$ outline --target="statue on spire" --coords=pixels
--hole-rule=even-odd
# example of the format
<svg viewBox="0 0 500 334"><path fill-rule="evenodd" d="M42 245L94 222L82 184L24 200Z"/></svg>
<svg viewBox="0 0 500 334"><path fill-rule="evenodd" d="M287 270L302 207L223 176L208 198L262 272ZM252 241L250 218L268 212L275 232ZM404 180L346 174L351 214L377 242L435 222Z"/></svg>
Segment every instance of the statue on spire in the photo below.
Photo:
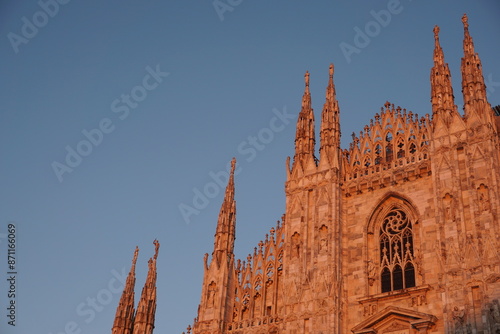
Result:
<svg viewBox="0 0 500 334"><path fill-rule="evenodd" d="M155 249L154 260L158 259L157 258L160 245L160 244L156 238L153 242L154 246L155 244Z"/></svg>
<svg viewBox="0 0 500 334"><path fill-rule="evenodd" d="M468 22L468 18L466 14L464 13L463 17L462 15L462 20L464 27L464 29L468 29L469 25Z"/></svg>
<svg viewBox="0 0 500 334"><path fill-rule="evenodd" d="M137 245L134 252L134 254L132 262L133 266L137 265L136 264L136 263L138 256L139 249Z"/></svg>
<svg viewBox="0 0 500 334"><path fill-rule="evenodd" d="M236 163L236 159L234 156L231 161L231 169L230 174L233 175L234 175L235 167Z"/></svg>
<svg viewBox="0 0 500 334"><path fill-rule="evenodd" d="M437 41L439 40L439 36L438 35L440 31L440 29L438 25L435 25L433 29L434 35L435 40Z"/></svg>

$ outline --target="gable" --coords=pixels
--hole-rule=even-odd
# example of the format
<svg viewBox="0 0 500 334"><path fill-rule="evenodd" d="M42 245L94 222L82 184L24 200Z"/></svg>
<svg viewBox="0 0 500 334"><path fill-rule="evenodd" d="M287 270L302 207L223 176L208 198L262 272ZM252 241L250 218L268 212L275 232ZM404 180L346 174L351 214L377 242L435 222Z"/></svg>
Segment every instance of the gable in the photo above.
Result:
<svg viewBox="0 0 500 334"><path fill-rule="evenodd" d="M389 306L365 320L353 328L352 332L356 334L381 333L413 333L415 329L431 329L437 320L436 316L397 307Z"/></svg>

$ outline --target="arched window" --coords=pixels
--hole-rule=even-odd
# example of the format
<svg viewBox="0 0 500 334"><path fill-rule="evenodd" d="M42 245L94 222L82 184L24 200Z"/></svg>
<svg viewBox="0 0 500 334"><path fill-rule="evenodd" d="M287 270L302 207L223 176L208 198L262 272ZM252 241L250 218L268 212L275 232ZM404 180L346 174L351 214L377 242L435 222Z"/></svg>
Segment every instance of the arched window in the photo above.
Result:
<svg viewBox="0 0 500 334"><path fill-rule="evenodd" d="M379 242L380 250L381 276L381 286L382 292L394 291L416 286L415 274L412 224L407 214L402 210L398 208L393 208L384 218L380 229Z"/></svg>

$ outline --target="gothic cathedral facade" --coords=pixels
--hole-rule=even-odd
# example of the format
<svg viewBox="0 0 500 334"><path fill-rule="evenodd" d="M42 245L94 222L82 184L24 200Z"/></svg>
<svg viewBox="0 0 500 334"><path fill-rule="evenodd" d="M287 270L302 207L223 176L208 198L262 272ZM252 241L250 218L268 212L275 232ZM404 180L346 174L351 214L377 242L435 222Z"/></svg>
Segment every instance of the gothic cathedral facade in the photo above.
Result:
<svg viewBox="0 0 500 334"><path fill-rule="evenodd" d="M188 334L259 334L263 333L312 334L374 333L397 334L438 333L500 333L500 113L489 104L480 61L469 32L467 18L464 14L464 54L461 65L464 114L460 114L455 104L450 73L439 42L439 27L434 28L434 64L430 73L432 115L419 116L387 102L345 150L340 148L340 111L333 80L334 68L330 65L325 104L321 113L319 140L319 159L315 155L315 119L311 104L308 72L305 77L305 90L297 123L294 158L287 160L286 213L244 261L235 259L234 250L236 216L234 168L234 160L217 224L212 255L205 254L203 283L198 313L193 324L186 329ZM133 318L124 316L126 325L117 324L113 334L126 333L122 328L133 328Z"/></svg>
<svg viewBox="0 0 500 334"><path fill-rule="evenodd" d="M500 333L500 153L499 139L500 119L487 100L481 63L469 32L467 18L464 14L464 54L461 65L464 116L460 115L454 101L450 72L439 42L439 28L435 27L434 65L430 73L432 114L421 117L387 102L345 151L340 148L340 113L333 80L334 68L331 64L325 102L321 115L319 159L315 157L315 118L313 113L307 72L301 112L298 117L293 161L287 160L286 214L245 261L236 260L233 253L236 217L233 172L230 177L218 219L212 256L205 255L202 291L198 314L188 332L193 334L304 333L318 334L341 333Z"/></svg>

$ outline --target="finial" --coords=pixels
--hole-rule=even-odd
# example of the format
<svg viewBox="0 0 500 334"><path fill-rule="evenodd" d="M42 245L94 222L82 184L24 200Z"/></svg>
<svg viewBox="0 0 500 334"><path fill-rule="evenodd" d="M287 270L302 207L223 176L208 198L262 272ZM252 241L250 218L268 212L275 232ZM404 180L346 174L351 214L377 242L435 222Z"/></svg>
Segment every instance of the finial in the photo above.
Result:
<svg viewBox="0 0 500 334"><path fill-rule="evenodd" d="M468 29L469 25L468 22L468 18L466 14L464 12L463 18L462 16L462 20L464 27L464 29Z"/></svg>
<svg viewBox="0 0 500 334"><path fill-rule="evenodd" d="M439 26L435 25L433 31L434 33L434 37L436 41L439 39L438 33L439 35L440 30Z"/></svg>
<svg viewBox="0 0 500 334"><path fill-rule="evenodd" d="M236 160L236 159L234 156L231 161L231 169L230 174L233 175L235 170Z"/></svg>
<svg viewBox="0 0 500 334"><path fill-rule="evenodd" d="M308 71L307 70L304 76L305 78L305 83L306 87L309 87L309 77L310 75Z"/></svg>
<svg viewBox="0 0 500 334"><path fill-rule="evenodd" d="M137 260L139 249L137 245L134 252L134 258L133 256L132 264L135 266Z"/></svg>
<svg viewBox="0 0 500 334"><path fill-rule="evenodd" d="M155 251L154 260L158 259L157 258L160 245L160 244L156 238L153 242L153 243L155 246Z"/></svg>
<svg viewBox="0 0 500 334"><path fill-rule="evenodd" d="M334 70L334 66L332 62L329 67L329 72L330 78L333 78Z"/></svg>

